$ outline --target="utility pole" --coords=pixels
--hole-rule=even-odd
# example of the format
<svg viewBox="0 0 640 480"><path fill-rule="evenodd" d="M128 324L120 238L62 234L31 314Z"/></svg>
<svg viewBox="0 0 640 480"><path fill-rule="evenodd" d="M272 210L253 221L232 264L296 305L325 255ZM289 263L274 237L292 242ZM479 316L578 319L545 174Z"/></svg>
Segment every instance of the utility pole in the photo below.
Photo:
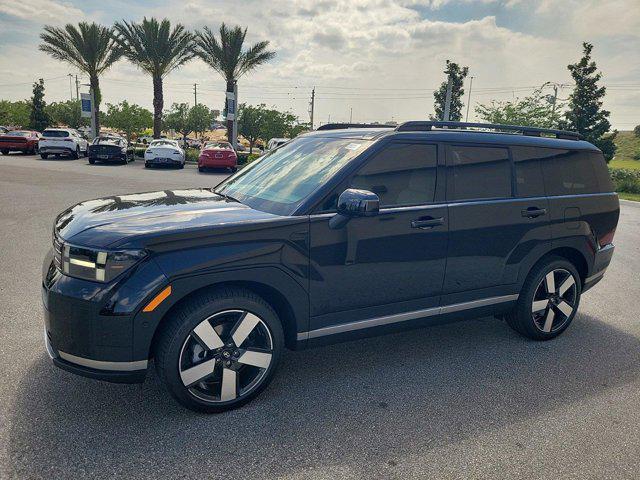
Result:
<svg viewBox="0 0 640 480"><path fill-rule="evenodd" d="M197 83L194 83L194 106L197 105Z"/></svg>
<svg viewBox="0 0 640 480"><path fill-rule="evenodd" d="M69 79L70 95L70 100L73 101L73 95L72 82L72 78L73 76L70 72L68 75Z"/></svg>
<svg viewBox="0 0 640 480"><path fill-rule="evenodd" d="M353 109L354 108L350 107L350 118L349 123L352 123L352 117Z"/></svg>
<svg viewBox="0 0 640 480"><path fill-rule="evenodd" d="M232 132L232 145L235 151L237 150L238 140L238 113L239 115L238 108L238 95L237 80L234 84L234 89L233 91L234 95L235 109L233 121Z"/></svg>
<svg viewBox="0 0 640 480"><path fill-rule="evenodd" d="M310 116L311 130L315 129L314 128L314 116L315 96L315 87L313 87L311 95L310 108Z"/></svg>
<svg viewBox="0 0 640 480"><path fill-rule="evenodd" d="M79 87L79 83L78 76L76 73L75 77L76 93L76 100L80 100Z"/></svg>
<svg viewBox="0 0 640 480"><path fill-rule="evenodd" d="M443 121L448 122L450 119L450 115L452 96L452 91L453 77L449 74L448 80L446 94L444 110L443 117Z"/></svg>
<svg viewBox="0 0 640 480"><path fill-rule="evenodd" d="M472 85L474 77L472 76L471 75L470 80L469 91L467 105L466 113L465 122L468 122L469 112L471 100L471 97Z"/></svg>

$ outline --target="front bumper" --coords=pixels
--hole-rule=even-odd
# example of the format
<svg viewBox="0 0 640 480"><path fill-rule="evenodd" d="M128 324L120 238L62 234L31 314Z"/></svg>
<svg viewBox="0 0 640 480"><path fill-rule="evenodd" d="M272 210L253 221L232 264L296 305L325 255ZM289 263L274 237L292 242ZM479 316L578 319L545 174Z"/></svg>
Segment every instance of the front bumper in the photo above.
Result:
<svg viewBox="0 0 640 480"><path fill-rule="evenodd" d="M89 150L88 156L90 160L105 162L114 161L120 162L127 159L127 154L122 152L112 153L106 153L102 152L98 153Z"/></svg>
<svg viewBox="0 0 640 480"><path fill-rule="evenodd" d="M615 248L614 244L608 244L598 250L595 255L593 267L589 276L585 279L582 291L586 291L596 285L603 277L611 261Z"/></svg>
<svg viewBox="0 0 640 480"><path fill-rule="evenodd" d="M142 285L130 293L126 286L121 286L114 293L115 285L103 285L63 275L51 264L51 252L44 261L43 272L42 296L44 311L44 330L46 350L56 366L73 373L96 379L122 383L135 383L144 381L148 364L149 341L145 338L145 343L135 348L134 341L134 330L146 330L140 322L134 322L135 312L117 312L110 312L107 307L119 296L124 298L125 304L137 304L136 293L143 297L146 293ZM155 281L142 268L138 280L143 284L153 286ZM150 263L146 271L155 269L155 264Z"/></svg>

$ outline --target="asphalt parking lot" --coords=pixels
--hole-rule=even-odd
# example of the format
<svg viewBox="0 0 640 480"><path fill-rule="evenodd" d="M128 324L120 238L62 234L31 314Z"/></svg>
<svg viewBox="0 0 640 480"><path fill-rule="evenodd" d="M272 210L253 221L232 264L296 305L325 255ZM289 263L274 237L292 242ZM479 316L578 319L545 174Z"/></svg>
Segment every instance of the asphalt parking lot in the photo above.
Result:
<svg viewBox="0 0 640 480"><path fill-rule="evenodd" d="M143 385L111 385L75 376L53 367L43 348L40 294L41 262L50 245L53 216L69 205L93 197L158 189L213 186L225 177L224 173L200 174L193 165L181 170L145 170L139 161L125 166L89 165L86 159L44 161L31 155L0 156L0 478L254 478L547 478L604 479L639 478L640 469L640 203L624 202L615 242L618 248L605 279L583 297L579 313L570 329L556 340L538 344L519 337L498 319L486 318L299 352L287 352L274 382L259 398L240 410L212 416L194 414L174 404L152 371Z"/></svg>

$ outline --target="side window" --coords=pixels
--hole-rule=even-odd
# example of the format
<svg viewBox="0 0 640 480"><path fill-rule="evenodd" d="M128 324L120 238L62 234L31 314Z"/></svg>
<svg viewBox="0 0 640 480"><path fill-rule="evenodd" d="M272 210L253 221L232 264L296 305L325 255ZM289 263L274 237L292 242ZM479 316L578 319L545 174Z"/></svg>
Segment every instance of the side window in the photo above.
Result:
<svg viewBox="0 0 640 480"><path fill-rule="evenodd" d="M449 152L447 195L448 200L462 200L504 198L512 197L511 181L511 165L507 149L495 147L459 146L451 145Z"/></svg>
<svg viewBox="0 0 640 480"><path fill-rule="evenodd" d="M590 152L587 151L540 148L543 173L546 190L547 195L562 195L596 193L598 192L598 185L590 156Z"/></svg>
<svg viewBox="0 0 640 480"><path fill-rule="evenodd" d="M511 149L515 167L516 189L516 193L517 197L524 197L545 196L545 191L540 157L542 156L539 148L522 146L524 147L513 147Z"/></svg>
<svg viewBox="0 0 640 480"><path fill-rule="evenodd" d="M437 165L437 149L435 145L401 143L392 143L368 161L351 180L350 187L372 191L379 196L381 207L416 205L430 203L434 201Z"/></svg>
<svg viewBox="0 0 640 480"><path fill-rule="evenodd" d="M590 156L598 184L600 192L614 192L614 187L607 166L606 162L602 153L598 152L590 152Z"/></svg>

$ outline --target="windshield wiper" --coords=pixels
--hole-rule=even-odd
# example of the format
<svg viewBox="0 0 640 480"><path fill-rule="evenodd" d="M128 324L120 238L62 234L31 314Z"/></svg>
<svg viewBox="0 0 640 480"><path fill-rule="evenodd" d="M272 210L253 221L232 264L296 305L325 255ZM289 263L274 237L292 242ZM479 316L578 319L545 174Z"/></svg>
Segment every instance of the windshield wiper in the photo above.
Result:
<svg viewBox="0 0 640 480"><path fill-rule="evenodd" d="M223 197L228 201L232 201L234 202L241 203L239 200L227 194L222 193L218 191L212 190L213 192L214 193Z"/></svg>

